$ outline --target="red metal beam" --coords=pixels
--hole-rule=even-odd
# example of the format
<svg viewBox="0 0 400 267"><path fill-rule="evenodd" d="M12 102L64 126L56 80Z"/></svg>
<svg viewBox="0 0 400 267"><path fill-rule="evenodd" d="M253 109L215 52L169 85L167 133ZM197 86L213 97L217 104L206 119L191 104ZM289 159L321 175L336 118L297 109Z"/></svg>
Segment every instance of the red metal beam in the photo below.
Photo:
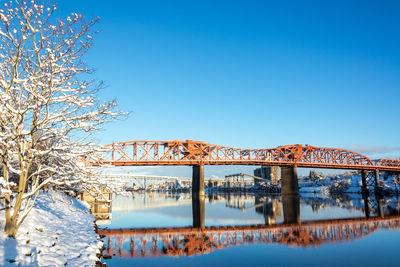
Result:
<svg viewBox="0 0 400 267"><path fill-rule="evenodd" d="M184 141L174 140L172 141L137 141L114 143L106 146L107 151L100 154L92 155L88 155L85 160L86 164L94 166L110 165L117 166L155 166L180 165L185 166L202 164L207 165L232 165L291 166L316 168L371 170L391 171L400 172L400 160L392 159L387 159L373 160L361 154L348 150L337 148L316 147L308 145L288 145L275 148L261 149L244 149L221 146L198 141L188 140Z"/></svg>

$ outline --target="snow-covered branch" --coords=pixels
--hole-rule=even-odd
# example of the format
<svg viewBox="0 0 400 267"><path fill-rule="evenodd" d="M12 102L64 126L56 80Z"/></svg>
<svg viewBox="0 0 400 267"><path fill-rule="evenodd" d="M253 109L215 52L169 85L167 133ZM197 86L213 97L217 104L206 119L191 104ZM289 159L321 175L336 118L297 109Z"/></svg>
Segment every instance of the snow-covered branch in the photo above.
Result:
<svg viewBox="0 0 400 267"><path fill-rule="evenodd" d="M89 154L94 154L105 149L90 142L89 137L105 123L128 115L117 110L117 102L113 100L102 104L95 94L102 88L102 84L86 78L95 71L85 63L83 57L93 44L94 27L99 18L87 20L81 15L75 13L63 19L55 19L56 6L50 3L46 5L40 0L24 1L11 0L0 7L0 168L1 172L0 193L9 199L11 194L15 194L14 212L7 220L8 224L20 225L34 203L39 191L51 184L67 190L80 190L86 187L104 186L78 164L78 160ZM16 230L9 230L8 234L13 235ZM22 202L27 203L23 208Z"/></svg>

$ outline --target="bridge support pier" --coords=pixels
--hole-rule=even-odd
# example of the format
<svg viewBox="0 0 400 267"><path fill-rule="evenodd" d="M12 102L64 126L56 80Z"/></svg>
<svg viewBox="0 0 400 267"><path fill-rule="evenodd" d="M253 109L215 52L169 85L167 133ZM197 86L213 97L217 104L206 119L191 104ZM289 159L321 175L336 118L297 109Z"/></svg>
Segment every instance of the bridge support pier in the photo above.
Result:
<svg viewBox="0 0 400 267"><path fill-rule="evenodd" d="M369 195L369 188L367 182L367 170L361 170L362 189L361 190L362 194L365 195Z"/></svg>
<svg viewBox="0 0 400 267"><path fill-rule="evenodd" d="M205 196L204 174L204 165L195 165L193 166L192 185L192 197L197 196Z"/></svg>
<svg viewBox="0 0 400 267"><path fill-rule="evenodd" d="M204 165L193 165L192 186L192 209L193 223L193 227L198 228L204 228L205 208L205 195L204 172Z"/></svg>
<svg viewBox="0 0 400 267"><path fill-rule="evenodd" d="M380 175L379 170L367 171L369 170L361 170L362 189L362 193L364 194L368 194L370 193L368 183L369 185L374 184L374 193L379 195L380 194L382 193L382 188L380 185Z"/></svg>
<svg viewBox="0 0 400 267"><path fill-rule="evenodd" d="M297 195L292 195L282 194L282 201L283 211L284 223L294 223L299 224L301 223L300 216L300 203L299 196Z"/></svg>
<svg viewBox="0 0 400 267"><path fill-rule="evenodd" d="M281 191L282 195L298 195L299 193L298 183L297 166L293 166L295 167L281 167L281 180L282 178L281 185Z"/></svg>
<svg viewBox="0 0 400 267"><path fill-rule="evenodd" d="M380 194L382 193L382 189L380 185L380 181L379 170L375 170L374 181L375 179L375 186L374 190L375 194Z"/></svg>

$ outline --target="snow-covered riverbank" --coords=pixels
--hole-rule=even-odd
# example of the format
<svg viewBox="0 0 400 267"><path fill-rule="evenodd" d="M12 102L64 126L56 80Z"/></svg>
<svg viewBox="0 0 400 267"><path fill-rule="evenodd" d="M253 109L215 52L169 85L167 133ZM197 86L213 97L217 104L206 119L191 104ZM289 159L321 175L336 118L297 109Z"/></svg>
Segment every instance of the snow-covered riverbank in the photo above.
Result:
<svg viewBox="0 0 400 267"><path fill-rule="evenodd" d="M299 181L300 192L302 196L307 193L315 193L320 194L324 196L328 196L339 194L352 194L359 195L362 190L361 174L354 174L352 175L347 175L332 177L327 176L317 180L304 179ZM380 176L380 186L382 190L383 194L389 195L394 194L398 194L400 191L400 183L399 179L397 175ZM374 186L369 186L369 190L373 192L374 190Z"/></svg>
<svg viewBox="0 0 400 267"><path fill-rule="evenodd" d="M51 194L47 192L42 192L37 201L35 206L21 226L15 239L8 238L3 231L0 231L0 266L94 266L98 259L96 256L103 244L94 230L94 217L90 212L87 204L68 196L58 193ZM4 211L0 211L0 228L4 230Z"/></svg>

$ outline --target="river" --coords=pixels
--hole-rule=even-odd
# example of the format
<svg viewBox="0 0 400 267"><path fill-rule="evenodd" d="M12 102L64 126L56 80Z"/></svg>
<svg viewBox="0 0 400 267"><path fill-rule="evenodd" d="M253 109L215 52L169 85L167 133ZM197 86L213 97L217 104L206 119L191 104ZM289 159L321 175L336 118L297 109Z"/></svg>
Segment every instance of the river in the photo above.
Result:
<svg viewBox="0 0 400 267"><path fill-rule="evenodd" d="M95 215L105 246L103 262L111 266L245 266L253 265L276 266L398 266L397 244L400 240L400 201L395 197L387 197L378 200L373 196L363 199L361 195L345 195L326 198L311 194L296 197L275 195L226 193L208 194L205 199L199 198L192 199L190 194L178 194L151 192L141 192L126 196L114 196L111 207L97 207Z"/></svg>

